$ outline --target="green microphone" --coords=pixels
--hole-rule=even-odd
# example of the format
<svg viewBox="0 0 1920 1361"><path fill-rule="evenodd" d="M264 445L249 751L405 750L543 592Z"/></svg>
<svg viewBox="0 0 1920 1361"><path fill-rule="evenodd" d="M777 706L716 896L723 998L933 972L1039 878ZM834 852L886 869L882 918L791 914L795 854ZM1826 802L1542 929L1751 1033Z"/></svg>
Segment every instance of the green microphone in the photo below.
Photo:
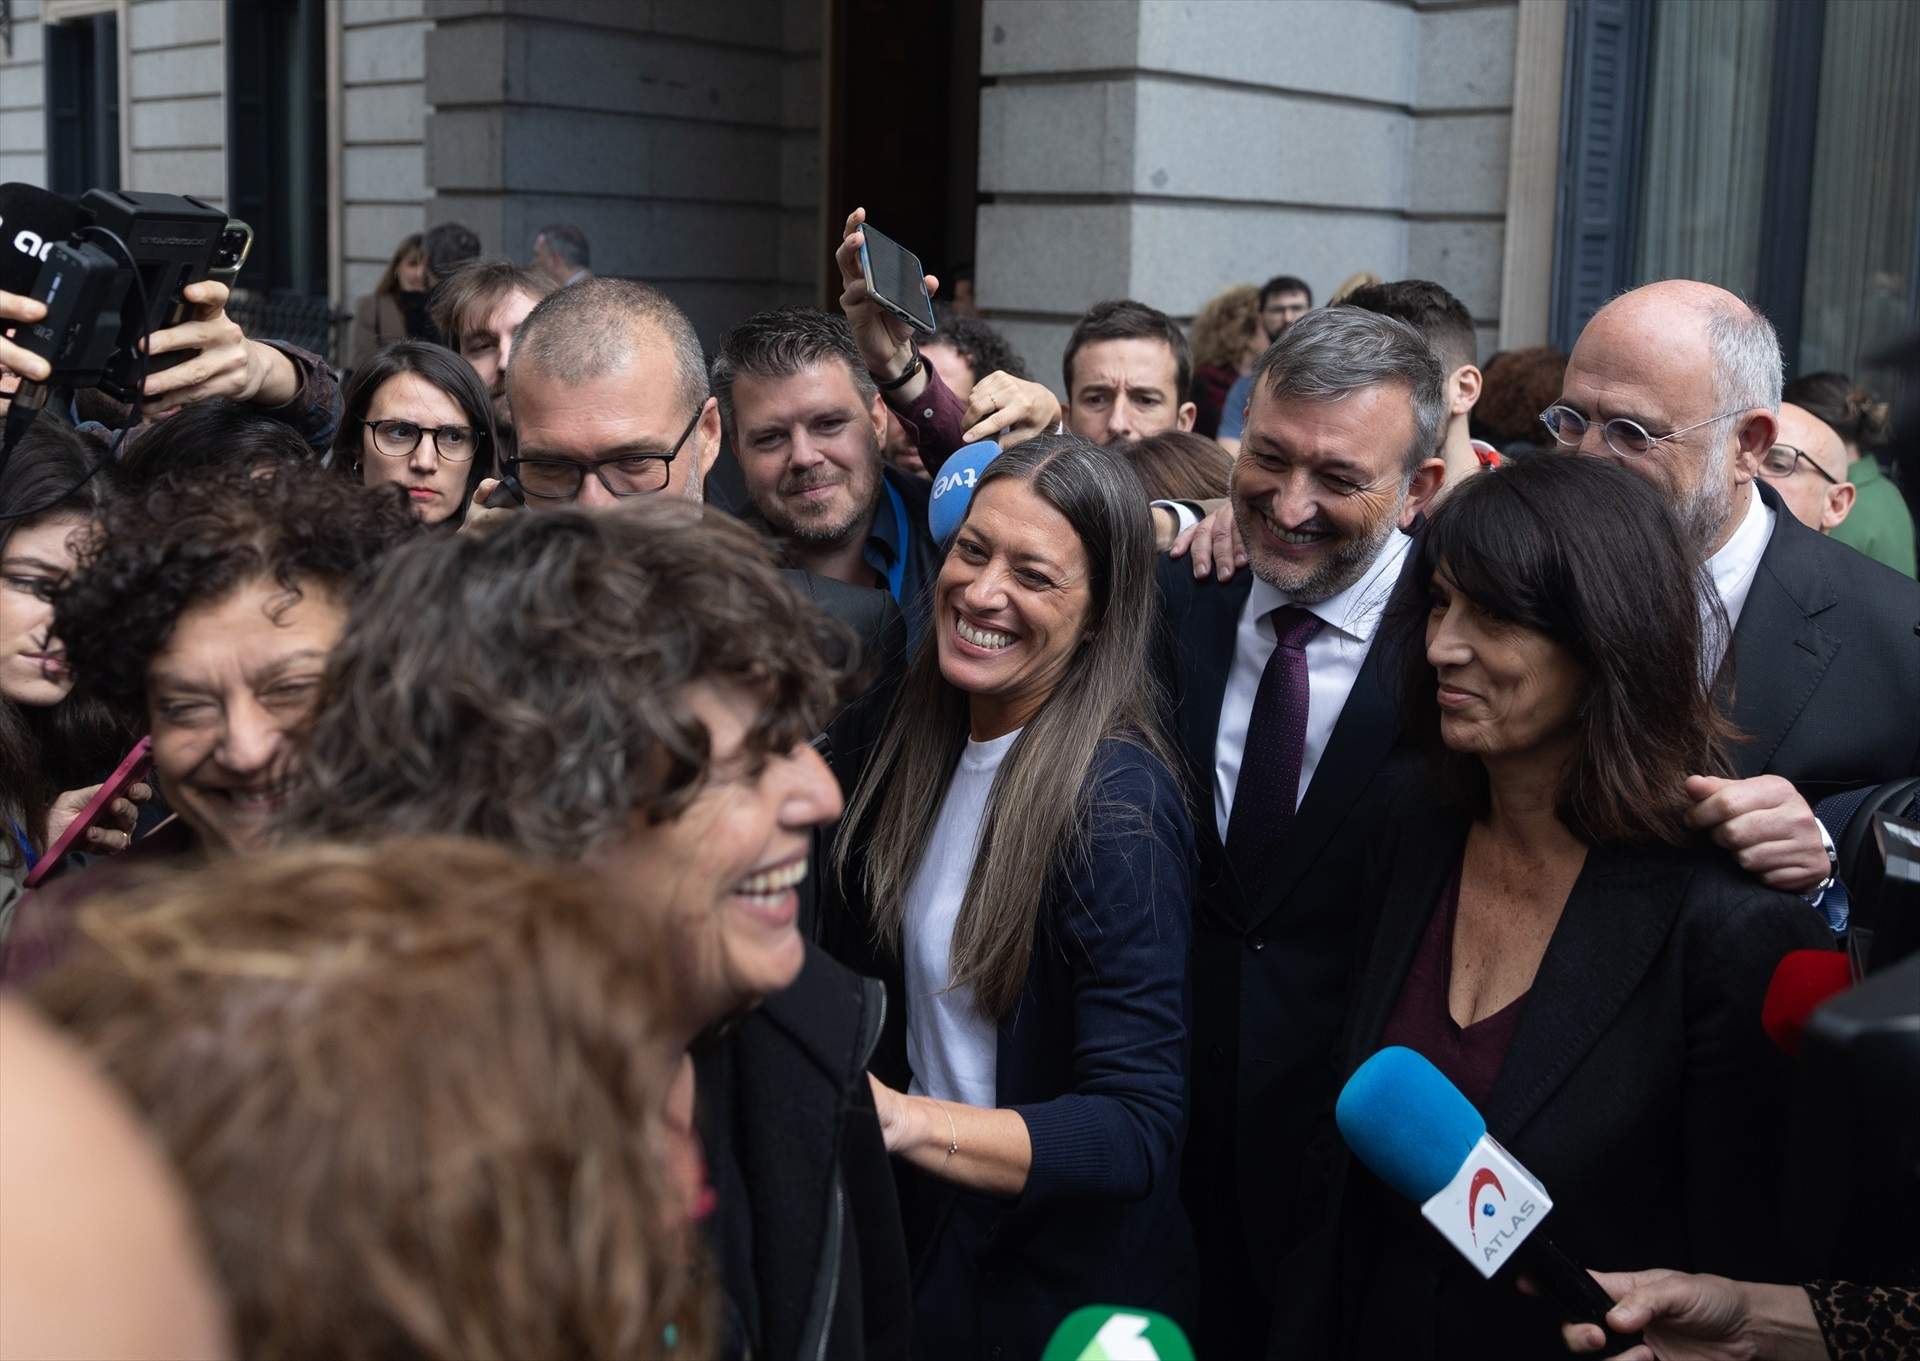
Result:
<svg viewBox="0 0 1920 1361"><path fill-rule="evenodd" d="M1059 1325L1045 1347L1041 1361L1196 1361L1193 1348L1179 1325L1165 1315L1137 1309L1097 1305L1078 1309Z"/></svg>

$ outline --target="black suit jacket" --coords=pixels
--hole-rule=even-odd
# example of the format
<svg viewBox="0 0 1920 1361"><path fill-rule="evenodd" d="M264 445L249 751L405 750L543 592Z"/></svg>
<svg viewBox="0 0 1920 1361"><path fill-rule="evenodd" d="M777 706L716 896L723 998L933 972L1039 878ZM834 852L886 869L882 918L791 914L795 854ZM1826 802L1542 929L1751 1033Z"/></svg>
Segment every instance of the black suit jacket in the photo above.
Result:
<svg viewBox="0 0 1920 1361"><path fill-rule="evenodd" d="M1740 776L1776 773L1792 781L1812 803L1830 794L1920 773L1920 584L1797 521L1765 480L1757 482L1759 493L1776 514L1776 525L1734 632L1731 717L1750 739L1732 753Z"/></svg>
<svg viewBox="0 0 1920 1361"><path fill-rule="evenodd" d="M1252 585L1245 571L1228 584L1193 579L1188 562L1162 559L1158 581L1166 626L1159 669L1173 707L1169 725L1183 759L1181 776L1194 812L1197 858L1193 959L1193 1113L1182 1183L1202 1262L1202 1351L1241 1355L1264 1344L1275 1265L1288 1247L1321 1220L1331 1151L1336 1039L1365 921L1351 900L1351 888L1378 828L1371 812L1384 798L1387 758L1398 742L1397 662L1377 634L1269 877L1250 884L1239 882L1225 856L1213 814L1214 749L1240 614Z"/></svg>
<svg viewBox="0 0 1920 1361"><path fill-rule="evenodd" d="M1795 897L1765 889L1715 849L1655 848L1592 850L1547 948L1484 1114L1489 1132L1539 1179L1555 1202L1547 1231L1585 1266L1615 1270L1661 1265L1760 1280L1781 1279L1786 1256L1776 1195L1784 1162L1791 1069L1760 1028L1760 1011L1773 968L1790 950L1832 948L1822 916ZM1341 1150L1336 1168L1333 1222L1284 1266L1271 1354L1403 1357L1558 1354L1558 1309L1520 1296L1504 1276L1486 1283L1405 1203ZM1341 1069L1347 1075L1377 1049L1422 935L1465 846L1467 823L1418 801L1410 805L1397 841L1357 893L1379 910L1378 928L1355 998Z"/></svg>

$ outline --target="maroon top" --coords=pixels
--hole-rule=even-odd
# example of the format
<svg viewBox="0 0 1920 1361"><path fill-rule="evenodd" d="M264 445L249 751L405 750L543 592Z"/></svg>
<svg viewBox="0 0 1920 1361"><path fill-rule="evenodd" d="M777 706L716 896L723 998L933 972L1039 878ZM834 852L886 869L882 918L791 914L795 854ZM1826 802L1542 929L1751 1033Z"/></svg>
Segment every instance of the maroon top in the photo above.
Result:
<svg viewBox="0 0 1920 1361"><path fill-rule="evenodd" d="M1458 908L1461 871L1456 867L1421 939L1384 1032L1382 1044L1406 1046L1422 1054L1447 1076L1472 1104L1483 1112L1524 1010L1525 992L1500 1010L1462 1029L1455 1023L1448 1004L1454 928Z"/></svg>
<svg viewBox="0 0 1920 1361"><path fill-rule="evenodd" d="M889 403L907 436L913 440L922 462L930 476L937 476L947 458L963 444L966 405L946 386L931 364L925 366L928 383L921 395L904 408Z"/></svg>

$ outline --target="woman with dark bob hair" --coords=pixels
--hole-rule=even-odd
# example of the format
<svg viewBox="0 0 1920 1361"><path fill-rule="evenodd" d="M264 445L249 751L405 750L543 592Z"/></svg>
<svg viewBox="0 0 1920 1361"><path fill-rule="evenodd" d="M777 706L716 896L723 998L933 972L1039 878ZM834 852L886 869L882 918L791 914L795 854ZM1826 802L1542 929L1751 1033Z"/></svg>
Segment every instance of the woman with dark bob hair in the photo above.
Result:
<svg viewBox="0 0 1920 1361"><path fill-rule="evenodd" d="M1190 923L1192 831L1146 668L1153 607L1153 553L1141 486L1122 456L1070 435L1041 436L999 456L982 474L933 587L931 621L844 822L836 863L848 902L837 928L866 970L888 978L898 1019L885 1057L873 1064L881 1123L900 1172L916 1276L916 1337L925 1356L1037 1356L1062 1317L1091 1300L1115 1300L1192 1319L1193 1244L1175 1184L1187 1120L1185 972Z"/></svg>
<svg viewBox="0 0 1920 1361"><path fill-rule="evenodd" d="M1385 625L1405 651L1405 728L1427 752L1433 778L1397 812L1384 813L1370 880L1357 885L1355 909L1377 914L1376 935L1349 1014L1345 1072L1388 1045L1425 1054L1485 1117L1487 1128L1554 1196L1555 1238L1582 1264L1604 1269L1650 1260L1747 1279L1777 1279L1786 1266L1776 1192L1785 1155L1789 1069L1758 1023L1771 974L1788 951L1833 947L1821 914L1798 898L1765 888L1688 826L1687 775L1726 775L1729 739L1706 679L1724 649L1725 621L1679 527L1647 480L1606 459L1560 455L1521 462L1464 483L1430 518ZM1407 1203L1348 1158L1336 1179L1333 1245L1310 1240L1282 1271L1280 1332L1303 1349L1350 1357L1548 1356L1559 1347L1559 1308L1480 1277ZM1312 1321L1333 1327L1325 1347L1311 1347Z"/></svg>
<svg viewBox="0 0 1920 1361"><path fill-rule="evenodd" d="M440 345L414 340L388 346L355 373L345 393L343 411L331 459L344 473L369 486L399 486L420 523L456 528L463 523L475 489L494 467L498 434L486 389L467 360Z"/></svg>

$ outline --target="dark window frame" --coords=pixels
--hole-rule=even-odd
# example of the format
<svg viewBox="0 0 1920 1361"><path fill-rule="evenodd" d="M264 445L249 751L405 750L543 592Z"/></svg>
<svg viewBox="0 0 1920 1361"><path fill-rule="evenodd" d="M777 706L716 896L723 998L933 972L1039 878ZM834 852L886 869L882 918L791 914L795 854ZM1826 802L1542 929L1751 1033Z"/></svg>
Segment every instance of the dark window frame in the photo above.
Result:
<svg viewBox="0 0 1920 1361"><path fill-rule="evenodd" d="M1653 0L1569 0L1550 340L1568 351L1597 306L1634 283L1633 262L1638 254L1649 76L1653 46ZM1791 376L1801 343L1826 0L1789 0L1777 6L1770 91L1760 259L1754 301L1775 324ZM1601 59L1614 64L1604 75L1625 106L1609 113L1593 106L1596 50Z"/></svg>
<svg viewBox="0 0 1920 1361"><path fill-rule="evenodd" d="M329 253L331 246L327 146L327 0L249 0L227 6L226 72L228 211L254 228L255 244L237 286L259 292L320 299L329 295Z"/></svg>
<svg viewBox="0 0 1920 1361"><path fill-rule="evenodd" d="M111 10L81 15L46 25L43 36L44 48L47 187L54 192L76 196L91 188L119 189L121 164L118 13Z"/></svg>

